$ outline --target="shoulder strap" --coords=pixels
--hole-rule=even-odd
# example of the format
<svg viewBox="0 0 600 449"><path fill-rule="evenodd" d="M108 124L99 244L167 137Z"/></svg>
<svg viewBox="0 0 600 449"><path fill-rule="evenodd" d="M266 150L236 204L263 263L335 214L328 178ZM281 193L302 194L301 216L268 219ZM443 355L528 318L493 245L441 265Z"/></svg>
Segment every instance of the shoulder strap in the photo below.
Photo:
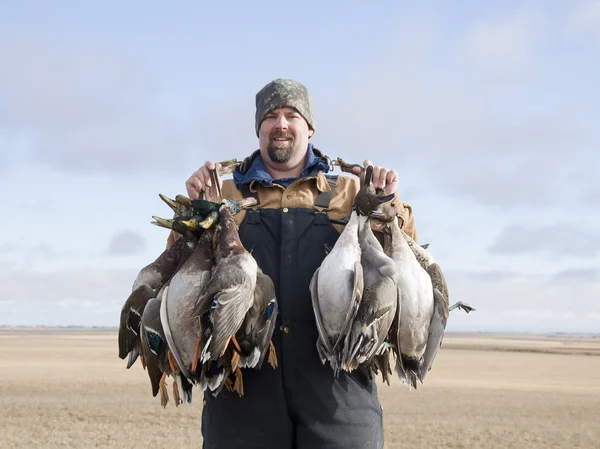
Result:
<svg viewBox="0 0 600 449"><path fill-rule="evenodd" d="M325 175L331 189L325 192L319 192L315 201L315 207L321 211L328 210L331 199L336 190L338 175Z"/></svg>
<svg viewBox="0 0 600 449"><path fill-rule="evenodd" d="M242 194L243 198L248 198L250 197L256 199L258 202L258 193L250 190L249 185L243 186L240 190Z"/></svg>

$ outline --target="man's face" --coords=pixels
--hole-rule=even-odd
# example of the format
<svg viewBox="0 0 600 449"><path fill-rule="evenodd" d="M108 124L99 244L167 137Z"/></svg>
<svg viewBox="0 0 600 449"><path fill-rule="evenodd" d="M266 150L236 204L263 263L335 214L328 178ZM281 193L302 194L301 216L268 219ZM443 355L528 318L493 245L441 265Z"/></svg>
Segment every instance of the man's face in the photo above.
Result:
<svg viewBox="0 0 600 449"><path fill-rule="evenodd" d="M266 153L273 162L283 164L295 165L304 157L308 144L308 139L312 136L314 131L309 128L305 119L293 108L285 107L270 111L265 117L259 129L259 141L261 153L264 159Z"/></svg>

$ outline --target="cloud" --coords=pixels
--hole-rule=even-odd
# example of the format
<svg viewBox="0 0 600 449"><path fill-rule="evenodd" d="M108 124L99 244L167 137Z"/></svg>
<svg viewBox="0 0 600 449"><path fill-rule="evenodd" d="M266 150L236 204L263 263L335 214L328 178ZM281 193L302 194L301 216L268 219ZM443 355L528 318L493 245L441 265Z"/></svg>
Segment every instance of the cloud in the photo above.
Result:
<svg viewBox="0 0 600 449"><path fill-rule="evenodd" d="M353 160L361 162L368 153L376 153L378 163L396 168L400 175L403 189L429 190L448 197L460 196L489 209L503 210L521 208L532 209L553 208L560 202L579 196L591 184L568 186L566 179L569 171L579 169L586 161L599 161L595 153L600 141L591 120L595 106L578 89L577 84L560 82L569 77L569 68L550 63L546 56L553 46L543 18L536 12L517 12L500 23L475 24L456 39L446 39L434 29L403 27L388 42L345 81L328 92L329 100L323 102L316 114L320 124L313 140L329 154L343 153ZM499 66L512 73L509 77L490 78L482 75L482 64L494 73ZM582 61L574 56L570 68ZM559 81L561 89L554 89Z"/></svg>
<svg viewBox="0 0 600 449"><path fill-rule="evenodd" d="M534 45L539 34L539 20L531 11L527 12L523 11L507 19L493 22L481 22L475 25L466 36L461 49L467 62L496 76L500 73L504 75L515 75L521 73L523 69L528 68L532 65L535 55Z"/></svg>
<svg viewBox="0 0 600 449"><path fill-rule="evenodd" d="M135 270L100 268L69 268L53 271L41 271L21 270L8 267L0 271L0 284L4 286L4 293L0 301L4 299L13 299L22 302L48 302L52 303L69 298L102 302L110 298L119 298L131 291L131 286L137 274Z"/></svg>
<svg viewBox="0 0 600 449"><path fill-rule="evenodd" d="M557 283L600 283L600 270L596 269L568 269L556 273L552 279L552 282Z"/></svg>
<svg viewBox="0 0 600 449"><path fill-rule="evenodd" d="M596 0L592 0L588 1L580 1L577 6L573 11L568 22L568 29L575 33L585 35L590 35L600 39L600 1Z"/></svg>
<svg viewBox="0 0 600 449"><path fill-rule="evenodd" d="M160 87L149 70L145 69L139 58L120 49L92 45L89 41L80 42L60 40L57 36L0 32L0 58L3 62L3 69L0 73L0 131L8 135L7 141L0 141L0 153L6 153L11 149L9 143L18 136L27 135L29 160L63 170L79 172L106 172L128 174L154 169L169 169L180 165L178 159L185 157L194 143L193 134L185 122L169 114L161 101Z"/></svg>
<svg viewBox="0 0 600 449"><path fill-rule="evenodd" d="M592 315L600 312L600 303L596 300L600 294L600 282L591 280L584 283L557 283L549 281L553 276L516 276L503 279L499 277L495 279L474 278L471 272L449 272L447 277L450 293L450 303L457 301L465 301L477 310L467 315L457 310L451 313L448 323L448 330L458 329L484 331L516 331L525 330L533 332L560 331L568 331L597 332L597 322Z"/></svg>
<svg viewBox="0 0 600 449"><path fill-rule="evenodd" d="M462 276L468 279L470 279L476 282L501 282L517 280L530 279L533 277L527 274L515 271L505 270L487 270L485 271L473 271L463 272Z"/></svg>
<svg viewBox="0 0 600 449"><path fill-rule="evenodd" d="M600 251L600 236L568 224L557 223L557 224L541 227L537 229L529 229L517 224L508 226L502 230L488 250L491 254L500 255L505 255L535 253L547 255L560 258L568 256L584 258L594 257Z"/></svg>
<svg viewBox="0 0 600 449"><path fill-rule="evenodd" d="M127 230L119 233L113 236L109 243L108 253L113 256L117 256L141 254L146 250L146 241L140 234Z"/></svg>

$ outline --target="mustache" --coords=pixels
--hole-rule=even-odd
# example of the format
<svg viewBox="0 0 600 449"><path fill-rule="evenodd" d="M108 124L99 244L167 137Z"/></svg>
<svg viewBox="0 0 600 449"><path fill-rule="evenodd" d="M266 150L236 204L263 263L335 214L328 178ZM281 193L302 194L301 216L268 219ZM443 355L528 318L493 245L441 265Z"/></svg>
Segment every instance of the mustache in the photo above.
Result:
<svg viewBox="0 0 600 449"><path fill-rule="evenodd" d="M270 139L275 139L279 138L292 139L293 141L293 136L289 131L277 130L273 130L270 134Z"/></svg>

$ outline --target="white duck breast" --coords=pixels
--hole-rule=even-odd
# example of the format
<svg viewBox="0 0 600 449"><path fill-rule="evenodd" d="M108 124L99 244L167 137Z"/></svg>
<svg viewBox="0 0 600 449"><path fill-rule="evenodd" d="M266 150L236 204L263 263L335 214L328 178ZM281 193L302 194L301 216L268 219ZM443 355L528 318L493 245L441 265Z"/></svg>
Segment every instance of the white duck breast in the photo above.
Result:
<svg viewBox="0 0 600 449"><path fill-rule="evenodd" d="M361 259L364 275L364 291L360 306L353 323L350 334L346 337L344 355L343 368L348 371L356 370L360 364L369 364L374 357L386 349L386 340L394 319L398 303L397 269L393 260L385 254L381 245L373 233L367 217L359 217L359 241L362 254Z"/></svg>
<svg viewBox="0 0 600 449"><path fill-rule="evenodd" d="M396 370L400 378L415 388L429 336L429 330L434 308L434 294L430 277L420 264L410 247L396 221L390 223L392 235L392 259L396 262L401 299L399 319L397 325L397 340L400 347Z"/></svg>
<svg viewBox="0 0 600 449"><path fill-rule="evenodd" d="M319 268L315 271L310 284L313 308L319 333L317 347L322 363L329 361L337 374L342 348L342 341L348 331L356 313L361 300L363 287L363 276L361 263L361 252L358 240L358 217L356 212L352 212L350 219L330 253L326 256Z"/></svg>

